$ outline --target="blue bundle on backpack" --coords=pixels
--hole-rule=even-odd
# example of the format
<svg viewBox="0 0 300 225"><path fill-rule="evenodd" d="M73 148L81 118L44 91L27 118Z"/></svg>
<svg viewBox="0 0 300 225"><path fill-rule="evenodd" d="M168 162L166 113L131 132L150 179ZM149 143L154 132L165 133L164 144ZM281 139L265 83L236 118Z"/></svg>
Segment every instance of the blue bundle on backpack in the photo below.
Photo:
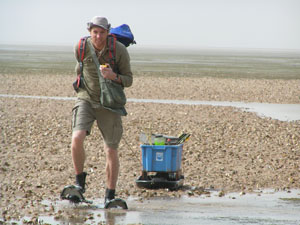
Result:
<svg viewBox="0 0 300 225"><path fill-rule="evenodd" d="M127 47L131 44L136 44L136 40L135 42L134 37L128 25L126 24L124 24L117 27L113 28L110 29L110 34L114 35L117 39L117 40L123 44Z"/></svg>

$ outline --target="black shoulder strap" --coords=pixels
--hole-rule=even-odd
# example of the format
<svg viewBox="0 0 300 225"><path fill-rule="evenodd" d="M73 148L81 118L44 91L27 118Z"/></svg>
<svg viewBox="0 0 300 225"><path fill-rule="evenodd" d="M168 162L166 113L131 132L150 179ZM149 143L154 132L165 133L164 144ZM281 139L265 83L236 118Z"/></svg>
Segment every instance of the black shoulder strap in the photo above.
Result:
<svg viewBox="0 0 300 225"><path fill-rule="evenodd" d="M116 61L116 43L117 39L115 35L111 34L110 33L109 38L110 36L108 44L109 54L109 63L111 66L114 72L117 72Z"/></svg>

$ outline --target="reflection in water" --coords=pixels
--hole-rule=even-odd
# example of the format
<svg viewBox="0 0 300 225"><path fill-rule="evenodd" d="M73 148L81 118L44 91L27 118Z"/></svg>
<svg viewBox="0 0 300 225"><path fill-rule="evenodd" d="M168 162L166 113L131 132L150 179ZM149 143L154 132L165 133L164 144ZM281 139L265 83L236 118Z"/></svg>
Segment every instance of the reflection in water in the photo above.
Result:
<svg viewBox="0 0 300 225"><path fill-rule="evenodd" d="M96 199L93 204L88 204L84 203L76 204L70 203L69 201L65 200L56 201L54 204L51 202L44 199L43 204L49 207L49 208L55 205L55 216L51 217L52 216L41 216L38 221L43 221L44 223L57 224L67 225L72 224L106 224L110 225L119 224L126 220L128 210L118 209L103 209L104 206L101 202L104 200L100 199Z"/></svg>
<svg viewBox="0 0 300 225"><path fill-rule="evenodd" d="M110 225L114 225L120 223L120 221L125 219L126 215L126 210L110 209L112 210L105 210L105 218L106 224Z"/></svg>

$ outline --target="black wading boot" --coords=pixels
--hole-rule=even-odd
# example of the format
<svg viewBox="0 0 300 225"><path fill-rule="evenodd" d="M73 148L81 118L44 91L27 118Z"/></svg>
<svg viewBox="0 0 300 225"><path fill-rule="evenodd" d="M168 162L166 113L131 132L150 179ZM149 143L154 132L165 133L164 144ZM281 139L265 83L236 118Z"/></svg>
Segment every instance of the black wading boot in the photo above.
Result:
<svg viewBox="0 0 300 225"><path fill-rule="evenodd" d="M119 198L115 199L115 190L113 189L108 189L107 187L106 191L105 196L104 208L106 209L113 208L117 208L128 209L127 203L123 200Z"/></svg>
<svg viewBox="0 0 300 225"><path fill-rule="evenodd" d="M61 199L65 199L70 201L74 203L86 202L87 203L92 203L92 202L85 199L83 195L83 194L85 191L85 181L87 174L88 173L84 172L76 176L76 185L72 185L66 186L65 187L61 193Z"/></svg>
<svg viewBox="0 0 300 225"><path fill-rule="evenodd" d="M106 188L105 196L105 200L104 204L106 204L113 199L115 199L115 190Z"/></svg>
<svg viewBox="0 0 300 225"><path fill-rule="evenodd" d="M76 175L76 185L80 187L83 194L85 191L85 182L87 174L88 173L84 172L83 173Z"/></svg>

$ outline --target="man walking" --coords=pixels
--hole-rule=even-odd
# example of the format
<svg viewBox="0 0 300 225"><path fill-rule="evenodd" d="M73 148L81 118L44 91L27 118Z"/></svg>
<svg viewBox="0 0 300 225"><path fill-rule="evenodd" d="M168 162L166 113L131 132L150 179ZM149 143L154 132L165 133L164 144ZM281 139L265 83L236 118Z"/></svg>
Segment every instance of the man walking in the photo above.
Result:
<svg viewBox="0 0 300 225"><path fill-rule="evenodd" d="M109 51L108 44L111 37L109 35L110 25L105 17L100 17L96 16L88 24L87 28L91 35L87 40L82 66L83 66L83 78L77 93L77 100L72 112L72 145L71 143L72 156L76 177L76 183L80 188L81 192L85 193L85 183L87 174L84 170L85 156L84 143L86 136L90 134L93 123L96 121L104 140L104 147L106 154L106 186L105 203L115 198L115 192L119 171L119 165L118 148L123 132L122 121L121 116L126 114L125 108L119 112L115 110L111 110L102 106L100 102L101 88L99 82L98 69L103 77L125 87L130 87L133 81L130 63L130 58L125 46L116 40L115 44L116 52L115 66L110 65L111 61L109 57ZM78 47L76 44L75 51L75 55L78 62L75 69L78 75L80 72ZM95 51L99 64L104 66L97 68L92 56L93 51ZM90 43L94 48L89 47Z"/></svg>

